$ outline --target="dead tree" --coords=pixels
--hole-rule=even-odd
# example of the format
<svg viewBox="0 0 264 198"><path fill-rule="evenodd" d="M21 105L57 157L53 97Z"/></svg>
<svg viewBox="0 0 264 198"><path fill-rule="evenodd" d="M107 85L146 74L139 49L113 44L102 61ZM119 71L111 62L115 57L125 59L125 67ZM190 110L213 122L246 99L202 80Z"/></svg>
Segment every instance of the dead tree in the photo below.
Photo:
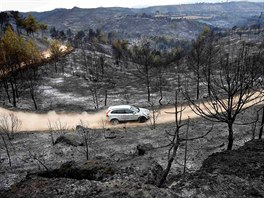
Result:
<svg viewBox="0 0 264 198"><path fill-rule="evenodd" d="M259 139L261 139L263 134L264 120L264 104L262 107L262 116L259 132ZM263 41L260 47L259 56L260 57L259 61L261 65L263 65L264 65L264 41ZM259 68L263 70L260 70L261 74L262 74L260 78L259 76L259 79L258 79L262 86L263 88L264 71L264 67L262 66L262 67L263 68Z"/></svg>
<svg viewBox="0 0 264 198"><path fill-rule="evenodd" d="M67 130L69 130L67 123L62 123L60 119L57 120L57 121L52 124L54 125L51 125L54 130L58 132L59 132L60 135L64 135Z"/></svg>
<svg viewBox="0 0 264 198"><path fill-rule="evenodd" d="M11 141L14 137L14 133L16 132L20 129L21 125L21 121L12 113L8 114L4 114L0 119L0 134L3 144L2 149L6 152L8 159L10 168L12 165L11 161L10 148L7 142L11 143ZM7 138L7 139L5 138L6 136Z"/></svg>
<svg viewBox="0 0 264 198"><path fill-rule="evenodd" d="M88 124L81 120L80 119L80 124L78 128L80 129L78 129L81 134L81 135L83 142L84 146L84 150L80 151L85 154L86 160L89 160L89 155L90 153L89 148L98 136L99 133L97 133L88 128Z"/></svg>
<svg viewBox="0 0 264 198"><path fill-rule="evenodd" d="M93 81L90 85L90 88L89 89L92 95L93 101L93 102L95 105L95 109L99 110L97 109L99 109L99 97L101 86L96 80L94 83Z"/></svg>
<svg viewBox="0 0 264 198"><path fill-rule="evenodd" d="M5 134L1 133L0 134L0 135L4 145L3 146L1 149L5 151L7 155L8 159L9 166L11 167L12 165L11 159L9 145L8 147L7 140L5 138Z"/></svg>
<svg viewBox="0 0 264 198"><path fill-rule="evenodd" d="M166 77L166 73L167 75L171 70L174 65L173 63L176 63L177 67L179 65L182 58L182 50L178 48L175 49L171 51L173 52L165 53L166 52L162 53L158 51L156 52L155 53L154 62L153 64L155 68L154 71L155 82L156 81L155 87L158 88L159 94L160 94L159 105L162 105L163 95L163 91L166 89L168 89L169 81Z"/></svg>
<svg viewBox="0 0 264 198"><path fill-rule="evenodd" d="M153 129L151 130L156 129L158 117L160 116L160 110L156 108L155 107L153 102L150 102L149 104L151 112L149 122L150 120L150 128Z"/></svg>
<svg viewBox="0 0 264 198"><path fill-rule="evenodd" d="M46 151L42 151L40 154L34 153L32 152L30 148L28 151L29 157L35 161L40 165L44 167L46 171L49 171L50 170L46 164L44 156L44 152ZM40 169L40 166L39 167Z"/></svg>
<svg viewBox="0 0 264 198"><path fill-rule="evenodd" d="M180 132L181 128L186 124L182 123L182 114L184 110L183 106L178 104L178 91L175 91L175 101L174 105L175 113L175 128L173 131L173 132L166 131L167 134L170 138L170 145L168 153L168 160L167 165L164 171L163 171L161 179L158 182L158 187L161 187L164 183L165 182L171 168L173 162L176 156L178 148L179 148L180 144Z"/></svg>
<svg viewBox="0 0 264 198"><path fill-rule="evenodd" d="M189 69L193 72L195 76L196 86L196 100L198 100L200 95L200 86L201 78L202 68L204 64L206 59L205 52L205 35L208 33L207 30L204 30L199 36L196 41L193 42L191 51L187 57L187 62Z"/></svg>
<svg viewBox="0 0 264 198"><path fill-rule="evenodd" d="M189 126L189 119L186 123L182 120L182 116L184 112L185 109L182 104L180 104L178 100L179 96L179 92L177 89L175 92L175 97L174 106L175 112L173 112L173 113L175 117L175 125L173 131L166 131L166 133L170 142L168 146L169 147L168 154L168 160L167 165L165 169L162 174L161 178L158 181L156 186L161 187L165 182L170 170L174 160L175 160L177 153L178 150L182 142L192 141L195 140L203 138L209 134L212 130L212 128L205 133L203 135L192 138L188 138ZM186 133L185 138L181 137L184 133L182 133L182 128L187 125Z"/></svg>
<svg viewBox="0 0 264 198"><path fill-rule="evenodd" d="M146 87L147 93L147 101L150 102L150 98L151 90L150 91L152 81L153 75L152 75L154 67L153 66L154 60L154 56L153 52L150 48L150 43L146 42L144 43L143 43L141 47L139 47L135 46L132 50L132 56L133 62L137 63L136 67L137 69L137 73L135 73L135 76L139 78Z"/></svg>
<svg viewBox="0 0 264 198"><path fill-rule="evenodd" d="M51 122L50 121L49 119L48 121L48 127L51 139L52 146L56 145L55 144L54 135L53 134L54 130Z"/></svg>
<svg viewBox="0 0 264 198"><path fill-rule="evenodd" d="M190 106L195 113L211 121L227 123L228 129L228 143L227 150L231 150L233 145L234 135L233 126L239 114L249 108L261 102L263 95L258 83L259 74L258 69L264 66L257 63L256 59L260 58L253 54L244 43L237 52L235 56L232 56L226 52L217 54L219 59L218 63L214 63L215 67L212 71L209 87L210 87L211 95L207 99L203 99L200 103L197 103L191 98L188 89L185 93L186 98L189 102ZM203 73L203 80L208 83L207 73Z"/></svg>
<svg viewBox="0 0 264 198"><path fill-rule="evenodd" d="M39 85L40 81L39 82L40 75L38 70L36 66L33 66L33 68L29 68L21 74L22 76L22 83L24 86L23 88L27 91L28 91L34 105L35 110L39 109L38 108L37 101L37 86Z"/></svg>
<svg viewBox="0 0 264 198"><path fill-rule="evenodd" d="M259 139L262 139L263 132L264 118L264 105L262 108L262 116L260 128L259 133Z"/></svg>

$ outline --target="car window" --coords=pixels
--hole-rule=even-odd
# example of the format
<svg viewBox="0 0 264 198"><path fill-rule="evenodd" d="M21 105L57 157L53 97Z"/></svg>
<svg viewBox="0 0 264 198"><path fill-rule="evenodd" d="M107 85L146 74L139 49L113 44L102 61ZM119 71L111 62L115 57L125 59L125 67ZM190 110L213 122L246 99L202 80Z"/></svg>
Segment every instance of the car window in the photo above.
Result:
<svg viewBox="0 0 264 198"><path fill-rule="evenodd" d="M129 109L125 109L125 113L128 114L133 114L135 112Z"/></svg>
<svg viewBox="0 0 264 198"><path fill-rule="evenodd" d="M131 106L130 109L135 112L139 112L141 110L139 108L135 106Z"/></svg>
<svg viewBox="0 0 264 198"><path fill-rule="evenodd" d="M110 113L115 114L124 114L125 112L125 110L124 109L120 109L118 110L114 110Z"/></svg>

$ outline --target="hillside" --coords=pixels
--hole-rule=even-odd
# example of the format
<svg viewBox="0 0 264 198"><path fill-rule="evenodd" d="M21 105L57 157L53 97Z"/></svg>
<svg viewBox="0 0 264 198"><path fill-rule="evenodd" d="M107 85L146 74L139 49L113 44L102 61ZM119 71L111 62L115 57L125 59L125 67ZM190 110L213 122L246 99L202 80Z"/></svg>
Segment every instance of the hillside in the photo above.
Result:
<svg viewBox="0 0 264 198"><path fill-rule="evenodd" d="M63 30L70 28L75 31L82 30L95 29L99 28L107 32L116 32L120 37L137 38L143 36L168 36L186 37L188 39L193 39L204 26L204 24L220 28L228 28L245 23L249 17L259 15L263 10L263 3L245 2L231 2L229 3L218 3L212 4L204 3L180 5L162 6L158 6L139 9L123 8L116 7L110 8L105 8L87 9L75 7L71 9L57 9L45 12L32 12L31 14L41 21L47 23L50 27L54 26L58 29ZM25 13L26 15L30 13Z"/></svg>

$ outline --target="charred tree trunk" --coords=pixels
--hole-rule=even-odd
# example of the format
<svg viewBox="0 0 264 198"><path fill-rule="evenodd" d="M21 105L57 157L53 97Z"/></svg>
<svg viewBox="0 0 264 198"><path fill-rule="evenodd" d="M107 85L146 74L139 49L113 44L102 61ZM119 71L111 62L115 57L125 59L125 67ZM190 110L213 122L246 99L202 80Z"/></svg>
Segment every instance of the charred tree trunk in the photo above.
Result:
<svg viewBox="0 0 264 198"><path fill-rule="evenodd" d="M196 89L196 100L200 99L199 98L199 96L200 88L199 90L200 86L199 83L200 85L200 75L198 72L197 76L197 80Z"/></svg>
<svg viewBox="0 0 264 198"><path fill-rule="evenodd" d="M17 99L19 99L18 88L16 79L14 79L14 84L16 96Z"/></svg>
<svg viewBox="0 0 264 198"><path fill-rule="evenodd" d="M88 132L85 131L84 133L84 137L85 151L86 160L89 160L89 154L88 139Z"/></svg>
<svg viewBox="0 0 264 198"><path fill-rule="evenodd" d="M5 79L3 79L3 85L8 99L9 103L11 103L10 94L9 96L8 87L8 81Z"/></svg>
<svg viewBox="0 0 264 198"><path fill-rule="evenodd" d="M32 100L34 104L35 110L37 110L38 109L37 104L35 98L34 90L33 85L29 85L31 86L30 89L30 93Z"/></svg>
<svg viewBox="0 0 264 198"><path fill-rule="evenodd" d="M208 75L207 79L208 77L207 82L208 80L207 84L208 92L208 96L211 97L211 69L209 65L208 68L209 66L208 70L208 74L206 75ZM211 66L211 63L210 64Z"/></svg>
<svg viewBox="0 0 264 198"><path fill-rule="evenodd" d="M150 102L150 87L148 83L147 88L147 92L148 98L148 102Z"/></svg>
<svg viewBox="0 0 264 198"><path fill-rule="evenodd" d="M105 97L104 106L107 106L107 95L108 97L107 88L105 91Z"/></svg>
<svg viewBox="0 0 264 198"><path fill-rule="evenodd" d="M179 146L179 142L177 142L173 144L173 150L172 154L169 159L168 162L167 166L162 175L161 179L159 181L157 186L160 187L163 185L166 180L167 176L169 172L175 157L176 157L177 150Z"/></svg>
<svg viewBox="0 0 264 198"><path fill-rule="evenodd" d="M8 147L5 139L3 135L2 138L4 145L7 155L9 163L10 168L12 166L11 161L11 159Z"/></svg>
<svg viewBox="0 0 264 198"><path fill-rule="evenodd" d="M57 60L56 59L54 60L55 72L57 73L58 72L57 69Z"/></svg>
<svg viewBox="0 0 264 198"><path fill-rule="evenodd" d="M13 81L10 79L11 89L12 89L13 103L13 107L14 107L18 106L16 104L16 93Z"/></svg>
<svg viewBox="0 0 264 198"><path fill-rule="evenodd" d="M98 109L99 108L98 97L97 89L95 89L95 95L96 109Z"/></svg>
<svg viewBox="0 0 264 198"><path fill-rule="evenodd" d="M163 85L162 81L162 77L160 74L159 79L159 90L160 94L159 105L161 106L162 105L161 101L163 100L163 94L162 85Z"/></svg>
<svg viewBox="0 0 264 198"><path fill-rule="evenodd" d="M160 93L160 97L159 101L160 107L162 105L161 101L163 100L163 95L162 86L160 86L160 91L159 89Z"/></svg>
<svg viewBox="0 0 264 198"><path fill-rule="evenodd" d="M227 150L232 150L234 138L233 135L233 122L229 122L231 123L228 123L228 134L229 132L228 137L228 143Z"/></svg>
<svg viewBox="0 0 264 198"><path fill-rule="evenodd" d="M262 139L263 130L264 120L264 105L262 108L262 115L261 126L259 132L259 139Z"/></svg>
<svg viewBox="0 0 264 198"><path fill-rule="evenodd" d="M147 93L148 102L150 102L150 80L149 71L149 67L146 62L145 67L146 79Z"/></svg>

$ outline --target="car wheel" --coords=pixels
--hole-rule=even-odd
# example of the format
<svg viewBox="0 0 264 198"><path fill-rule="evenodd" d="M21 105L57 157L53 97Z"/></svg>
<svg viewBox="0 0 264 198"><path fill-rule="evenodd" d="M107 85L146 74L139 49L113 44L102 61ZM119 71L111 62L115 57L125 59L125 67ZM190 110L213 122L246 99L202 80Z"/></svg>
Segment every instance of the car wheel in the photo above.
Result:
<svg viewBox="0 0 264 198"><path fill-rule="evenodd" d="M113 119L110 121L112 125L117 125L119 122L119 120L117 119Z"/></svg>
<svg viewBox="0 0 264 198"><path fill-rule="evenodd" d="M146 118L144 117L139 117L138 121L141 123L142 123L146 122Z"/></svg>

